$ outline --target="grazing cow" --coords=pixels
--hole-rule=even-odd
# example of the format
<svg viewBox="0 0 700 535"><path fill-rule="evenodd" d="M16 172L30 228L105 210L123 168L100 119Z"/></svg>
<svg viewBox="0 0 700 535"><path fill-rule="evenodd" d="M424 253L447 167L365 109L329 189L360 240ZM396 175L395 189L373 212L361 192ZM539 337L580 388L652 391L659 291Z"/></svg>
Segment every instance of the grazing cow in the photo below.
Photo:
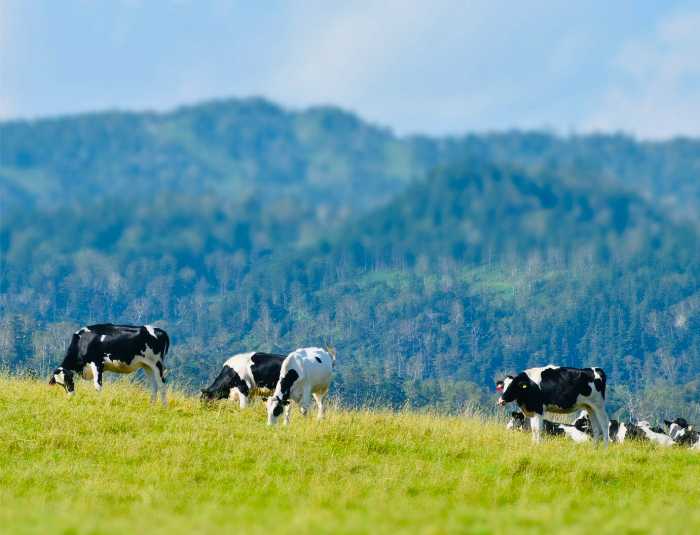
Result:
<svg viewBox="0 0 700 535"><path fill-rule="evenodd" d="M651 426L647 421L640 421L637 425L641 430L649 441L650 441L661 446L668 447L675 445L677 443L660 428Z"/></svg>
<svg viewBox="0 0 700 535"><path fill-rule="evenodd" d="M590 437L586 432L582 431L573 425L555 422L545 419L543 421L543 430L545 435L554 436L560 436L565 435L570 439L577 443L589 441ZM527 431L530 430L530 421L526 419L524 414L518 410L511 413L511 418L507 424L507 429Z"/></svg>
<svg viewBox="0 0 700 535"><path fill-rule="evenodd" d="M323 399L327 393L332 377L335 360L335 353L331 350L327 351L316 347L298 349L288 355L282 364L279 380L276 385L273 395L267 400L268 425L273 425L284 411L285 417L285 425L289 425L290 411L289 403L292 399L299 404L301 413L306 416L313 397L318 407L318 419L322 418L324 414Z"/></svg>
<svg viewBox="0 0 700 535"><path fill-rule="evenodd" d="M515 402L530 420L534 441L539 442L543 424L543 418L545 411L557 413L569 413L585 408L591 416L594 438L602 438L607 446L609 422L605 407L606 374L601 368L585 368L581 369L549 365L545 367L527 369L516 376L509 375L496 383L496 389L501 394L497 403L502 406L509 402Z"/></svg>
<svg viewBox="0 0 700 535"><path fill-rule="evenodd" d="M212 401L225 398L238 399L241 408L248 406L249 400L255 396L271 394L278 381L282 363L286 357L283 355L271 354L260 352L250 352L234 355L225 362L221 371L209 388L201 389L201 400L206 401Z"/></svg>
<svg viewBox="0 0 700 535"><path fill-rule="evenodd" d="M108 371L125 374L134 372L141 368L150 377L152 385L151 401L155 402L160 389L163 406L167 404L164 373L164 358L168 351L170 343L167 333L163 330L149 325L140 326L100 324L84 327L74 333L62 363L53 371L49 385L60 384L70 396L75 392L75 375L79 373L85 380L92 380L97 391L101 391L103 372Z"/></svg>
<svg viewBox="0 0 700 535"><path fill-rule="evenodd" d="M692 449L700 450L700 433L694 429L694 426L688 424L687 420L683 418L677 418L672 421L664 420L665 425L669 428L669 435L677 444L690 447Z"/></svg>

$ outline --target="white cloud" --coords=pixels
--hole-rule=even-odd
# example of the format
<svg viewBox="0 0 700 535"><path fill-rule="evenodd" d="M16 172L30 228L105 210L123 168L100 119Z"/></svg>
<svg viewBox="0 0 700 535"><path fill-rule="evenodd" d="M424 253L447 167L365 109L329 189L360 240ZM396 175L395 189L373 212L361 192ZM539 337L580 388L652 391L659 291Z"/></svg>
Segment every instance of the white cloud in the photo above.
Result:
<svg viewBox="0 0 700 535"><path fill-rule="evenodd" d="M663 139L678 135L700 136L700 10L694 11L679 11L660 22L650 37L625 44L615 57L611 66L613 73L613 82L605 93L598 109L584 124L585 130L622 130L631 132L643 138Z"/></svg>

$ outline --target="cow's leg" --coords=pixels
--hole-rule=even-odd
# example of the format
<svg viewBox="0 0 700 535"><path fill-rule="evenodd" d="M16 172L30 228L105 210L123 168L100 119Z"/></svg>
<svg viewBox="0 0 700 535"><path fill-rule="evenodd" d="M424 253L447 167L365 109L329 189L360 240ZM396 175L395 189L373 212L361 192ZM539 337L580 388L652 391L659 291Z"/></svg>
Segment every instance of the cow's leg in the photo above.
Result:
<svg viewBox="0 0 700 535"><path fill-rule="evenodd" d="M102 388L102 384L103 366L101 363L97 363L91 362L90 364L93 381L94 386L96 391L100 392Z"/></svg>
<svg viewBox="0 0 700 535"><path fill-rule="evenodd" d="M307 416L312 400L310 388L305 386L303 391L302 398L299 403L301 412L303 416Z"/></svg>
<svg viewBox="0 0 700 535"><path fill-rule="evenodd" d="M532 439L534 443L539 443L541 440L541 436L543 425L543 415L537 414L536 413L530 418L530 422L532 433Z"/></svg>
<svg viewBox="0 0 700 535"><path fill-rule="evenodd" d="M312 394L315 401L318 409L318 413L317 417L320 421L324 416L324 399L326 392L320 393L314 393Z"/></svg>
<svg viewBox="0 0 700 535"><path fill-rule="evenodd" d="M163 406L167 406L167 399L166 384L164 374L164 366L161 360L156 361L156 370L154 370L154 374L157 380L158 386L160 390L161 394L161 399Z"/></svg>
<svg viewBox="0 0 700 535"><path fill-rule="evenodd" d="M151 385L151 403L155 403L157 399L158 385L156 378L156 373L153 369L148 366L144 366L143 369L146 376L150 379Z"/></svg>
<svg viewBox="0 0 700 535"><path fill-rule="evenodd" d="M235 394L239 401L239 407L242 409L246 408L249 404L249 397L242 393L238 387L235 387L231 390L236 393Z"/></svg>
<svg viewBox="0 0 700 535"><path fill-rule="evenodd" d="M291 404L288 404L284 406L284 425L288 426L290 422L290 418Z"/></svg>
<svg viewBox="0 0 700 535"><path fill-rule="evenodd" d="M604 407L591 405L591 409L590 414L592 417L595 413L595 418L598 423L600 434L598 438L602 437L605 446L607 447L609 440L609 419L605 410Z"/></svg>

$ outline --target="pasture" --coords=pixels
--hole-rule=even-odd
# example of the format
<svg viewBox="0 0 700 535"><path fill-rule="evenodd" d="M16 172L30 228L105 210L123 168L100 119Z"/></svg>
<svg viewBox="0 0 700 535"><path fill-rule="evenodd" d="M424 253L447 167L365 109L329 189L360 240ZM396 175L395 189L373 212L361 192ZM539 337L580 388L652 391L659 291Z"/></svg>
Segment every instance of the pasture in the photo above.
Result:
<svg viewBox="0 0 700 535"><path fill-rule="evenodd" d="M245 411L226 401L205 409L197 399L171 391L169 407L150 406L146 389L124 382L109 382L99 395L84 381L73 399L40 381L0 376L0 524L2 533L277 533L501 533L519 527L519 532L614 533L688 533L700 529L700 454L681 449L662 449L643 444L611 444L609 448L560 440L546 440L540 445L532 445L528 434L505 431L502 424L471 417L449 417L425 413L329 410L325 421L303 420L294 406L291 427L267 428L261 401Z"/></svg>

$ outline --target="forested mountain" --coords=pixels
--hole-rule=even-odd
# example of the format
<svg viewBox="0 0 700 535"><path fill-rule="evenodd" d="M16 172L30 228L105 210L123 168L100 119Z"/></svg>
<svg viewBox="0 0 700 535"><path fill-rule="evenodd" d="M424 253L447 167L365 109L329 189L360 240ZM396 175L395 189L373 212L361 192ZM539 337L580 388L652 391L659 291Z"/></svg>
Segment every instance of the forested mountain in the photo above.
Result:
<svg viewBox="0 0 700 535"><path fill-rule="evenodd" d="M455 409L467 401L489 401L495 374L549 361L573 365L598 364L609 370L615 407L690 407L700 400L700 270L696 216L700 198L700 140L641 143L622 136L581 136L562 138L543 133L512 132L448 138L398 137L333 107L291 112L259 99L213 102L164 114L112 113L0 124L1 289L0 362L13 369L32 368L43 375L60 357L72 329L84 323L107 321L156 323L169 330L174 342L169 360L174 379L197 386L211 376L227 354L250 349L286 351L301 345L332 343L339 349L339 377L334 389L347 403L436 404Z"/></svg>

